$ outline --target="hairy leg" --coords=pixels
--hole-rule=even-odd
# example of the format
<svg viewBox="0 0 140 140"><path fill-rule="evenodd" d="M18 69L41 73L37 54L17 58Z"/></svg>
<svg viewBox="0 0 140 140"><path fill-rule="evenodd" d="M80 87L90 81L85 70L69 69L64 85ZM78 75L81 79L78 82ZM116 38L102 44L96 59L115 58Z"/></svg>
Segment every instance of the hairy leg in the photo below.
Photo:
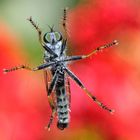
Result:
<svg viewBox="0 0 140 140"><path fill-rule="evenodd" d="M110 112L111 113L112 113L114 112L115 111L109 108L101 102L94 96L88 91L88 90L76 76L68 69L66 68L64 69L71 78L81 87L90 98L102 108Z"/></svg>
<svg viewBox="0 0 140 140"><path fill-rule="evenodd" d="M117 40L114 40L114 41L105 45L98 47L90 53L86 55L74 56L70 56L63 60L64 61L74 61L87 58L90 57L100 51L106 48L110 47L114 45L118 45L118 44Z"/></svg>
<svg viewBox="0 0 140 140"><path fill-rule="evenodd" d="M18 70L23 69L30 70L31 71L35 71L44 69L54 64L54 62L48 62L50 63L45 63L36 67L37 68L31 68L25 65L21 65L13 67L9 69L3 69L3 72L6 73Z"/></svg>
<svg viewBox="0 0 140 140"><path fill-rule="evenodd" d="M32 17L29 17L27 20L31 21L30 22L34 27L37 31L38 33L39 41L41 44L42 46L44 44L42 40L42 32L40 28L39 28L37 24L36 26L36 24L32 19Z"/></svg>

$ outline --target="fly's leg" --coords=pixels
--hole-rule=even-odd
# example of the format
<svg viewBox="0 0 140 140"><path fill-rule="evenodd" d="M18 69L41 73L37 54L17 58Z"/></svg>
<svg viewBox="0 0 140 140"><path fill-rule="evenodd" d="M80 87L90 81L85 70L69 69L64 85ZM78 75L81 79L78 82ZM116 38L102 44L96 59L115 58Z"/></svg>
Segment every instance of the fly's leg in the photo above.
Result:
<svg viewBox="0 0 140 140"><path fill-rule="evenodd" d="M53 64L55 63L53 62L49 62L51 63L46 63L36 67L37 68L31 68L25 65L16 66L9 69L3 69L3 72L6 73L18 70L23 69L30 70L31 71L35 71L39 70L44 69L52 65Z"/></svg>
<svg viewBox="0 0 140 140"><path fill-rule="evenodd" d="M64 39L62 43L61 49L60 56L62 56L65 49L66 49L67 39Z"/></svg>
<svg viewBox="0 0 140 140"><path fill-rule="evenodd" d="M49 131L50 129L50 127L53 121L53 119L56 113L56 108L53 101L52 96L50 96L52 92L52 91L55 87L57 82L58 77L57 72L57 70L56 70L51 82L48 90L48 99L50 106L52 110L52 114L51 115L50 120L47 127Z"/></svg>
<svg viewBox="0 0 140 140"><path fill-rule="evenodd" d="M74 61L87 58L91 56L104 49L110 47L114 45L118 45L118 44L117 40L114 40L114 41L108 44L98 47L90 53L87 55L74 56L70 56L64 59L63 61Z"/></svg>
<svg viewBox="0 0 140 140"><path fill-rule="evenodd" d="M112 113L114 112L115 111L109 108L101 102L87 90L87 89L77 77L68 69L66 68L64 69L71 78L81 87L90 98L102 108L110 112L111 113Z"/></svg>
<svg viewBox="0 0 140 140"><path fill-rule="evenodd" d="M55 76L54 74L54 76L51 83L49 88L48 91L48 98L49 104L52 110L52 113L47 127L48 131L50 131L50 127L52 123L56 113L56 109L53 99L51 95L51 93L56 84L57 79L57 75ZM57 74L57 73L58 72L54 73Z"/></svg>
<svg viewBox="0 0 140 140"><path fill-rule="evenodd" d="M43 42L42 37L42 31L41 30L35 23L32 19L32 17L31 17L26 20L29 20L36 30L37 30L39 38L39 41L43 48L48 51L48 52L56 57L57 57L57 54L56 54ZM50 27L52 30L54 29Z"/></svg>
<svg viewBox="0 0 140 140"><path fill-rule="evenodd" d="M48 123L47 127L44 127L48 129L48 131L50 131L50 127L53 121L54 116L55 118L56 109L53 99L53 97L52 96L48 96L48 101L52 111L49 122ZM44 71L44 77L45 75L44 79L45 77L46 88L47 94L48 92L50 81L50 73L49 72L51 71ZM49 78L49 79L48 80L48 78Z"/></svg>
<svg viewBox="0 0 140 140"><path fill-rule="evenodd" d="M108 48L114 45L118 45L118 41L116 40L114 40L114 41L105 45L98 47L90 53L87 55L82 56L82 58L87 58L93 55L102 50L106 48Z"/></svg>
<svg viewBox="0 0 140 140"><path fill-rule="evenodd" d="M20 66L16 66L9 69L3 69L3 72L6 73L18 70L23 69L30 70L31 71L35 71L36 69L28 67L29 66L23 65L18 65Z"/></svg>
<svg viewBox="0 0 140 140"><path fill-rule="evenodd" d="M34 27L37 31L38 32L39 40L39 41L41 44L42 46L44 44L42 40L42 32L40 28L39 28L37 24L36 26L36 24L32 19L32 17L29 17L27 20L31 21L30 22Z"/></svg>
<svg viewBox="0 0 140 140"><path fill-rule="evenodd" d="M67 37L67 32L68 34L67 29L67 21L66 23L67 19L67 12L68 8L66 6L63 10L62 24L62 25L64 32L64 36Z"/></svg>
<svg viewBox="0 0 140 140"><path fill-rule="evenodd" d="M48 96L50 96L52 92L52 91L55 87L58 79L57 70L56 71L53 77L48 90Z"/></svg>
<svg viewBox="0 0 140 140"><path fill-rule="evenodd" d="M46 90L48 94L48 90L50 85L50 81L52 77L51 71L49 70L44 70L44 77L46 89Z"/></svg>
<svg viewBox="0 0 140 140"><path fill-rule="evenodd" d="M49 105L50 105L52 112L52 114L51 114L49 122L47 126L48 131L50 131L50 127L52 123L56 113L56 108L52 98L52 96L48 96Z"/></svg>

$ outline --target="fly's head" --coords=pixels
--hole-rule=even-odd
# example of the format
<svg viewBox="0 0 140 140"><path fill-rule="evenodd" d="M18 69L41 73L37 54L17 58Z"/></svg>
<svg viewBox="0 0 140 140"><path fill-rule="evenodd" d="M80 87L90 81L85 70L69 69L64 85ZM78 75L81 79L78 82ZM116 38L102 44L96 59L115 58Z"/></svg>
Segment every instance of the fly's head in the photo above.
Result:
<svg viewBox="0 0 140 140"><path fill-rule="evenodd" d="M50 27L49 25L50 30L51 31L44 34L44 38L43 39L45 43L49 43L49 44L53 45L62 40L62 34L60 32L54 31L53 27L55 26Z"/></svg>
<svg viewBox="0 0 140 140"><path fill-rule="evenodd" d="M45 33L43 39L44 41L48 48L49 47L53 52L54 50L54 54L55 53L59 56L61 51L62 43L63 38L61 33L56 31L54 31L53 27L50 27L49 25L50 31L50 32Z"/></svg>

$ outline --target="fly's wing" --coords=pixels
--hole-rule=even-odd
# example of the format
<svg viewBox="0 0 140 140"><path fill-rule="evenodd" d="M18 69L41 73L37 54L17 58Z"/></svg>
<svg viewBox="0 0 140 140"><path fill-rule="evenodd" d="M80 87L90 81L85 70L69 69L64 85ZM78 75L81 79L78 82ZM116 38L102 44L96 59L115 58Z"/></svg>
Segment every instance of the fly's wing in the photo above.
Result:
<svg viewBox="0 0 140 140"><path fill-rule="evenodd" d="M46 90L48 94L49 84L51 76L48 71L49 70L44 70L44 77L46 89Z"/></svg>
<svg viewBox="0 0 140 140"><path fill-rule="evenodd" d="M51 114L49 122L47 126L47 129L50 130L50 127L52 123L54 116L55 118L55 113L54 108L57 108L54 106L56 106L54 94L52 92L52 94L48 96L47 94L48 98L48 100L50 107L52 111L52 114ZM48 69L49 70L44 70L44 77L46 88L47 93L48 95L49 86L50 88L50 83L52 79L52 75L50 70Z"/></svg>
<svg viewBox="0 0 140 140"><path fill-rule="evenodd" d="M66 74L66 82L65 86L66 88L66 92L68 96L69 102L69 107L71 103L71 96L70 83L70 79Z"/></svg>
<svg viewBox="0 0 140 140"><path fill-rule="evenodd" d="M47 94L48 94L48 90L51 82L52 81L52 77L53 77L51 72L48 68L47 70L44 70L44 77L46 89ZM55 98L53 92L50 96L51 96L54 102Z"/></svg>

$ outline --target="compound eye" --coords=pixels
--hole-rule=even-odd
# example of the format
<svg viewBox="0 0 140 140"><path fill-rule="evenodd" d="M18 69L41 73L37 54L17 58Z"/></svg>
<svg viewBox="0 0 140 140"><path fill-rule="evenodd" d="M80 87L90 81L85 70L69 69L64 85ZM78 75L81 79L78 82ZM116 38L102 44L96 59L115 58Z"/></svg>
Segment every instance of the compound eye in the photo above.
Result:
<svg viewBox="0 0 140 140"><path fill-rule="evenodd" d="M62 40L62 36L60 32L49 32L45 34L43 39L45 43L50 43L60 41Z"/></svg>
<svg viewBox="0 0 140 140"><path fill-rule="evenodd" d="M55 36L57 41L61 41L62 39L62 34L59 32L55 32Z"/></svg>
<svg viewBox="0 0 140 140"><path fill-rule="evenodd" d="M43 38L43 39L45 43L50 43L51 41L50 33L46 33Z"/></svg>

